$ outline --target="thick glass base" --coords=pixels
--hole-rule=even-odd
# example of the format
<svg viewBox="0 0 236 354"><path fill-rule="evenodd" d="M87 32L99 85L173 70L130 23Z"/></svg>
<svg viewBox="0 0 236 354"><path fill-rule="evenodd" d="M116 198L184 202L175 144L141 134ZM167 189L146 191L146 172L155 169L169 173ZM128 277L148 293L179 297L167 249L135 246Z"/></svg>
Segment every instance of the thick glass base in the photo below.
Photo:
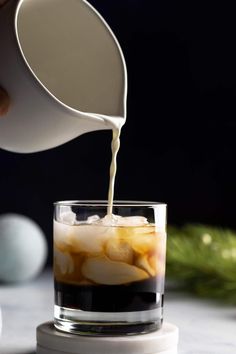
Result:
<svg viewBox="0 0 236 354"><path fill-rule="evenodd" d="M155 331L161 328L163 315L162 316L163 309L161 308L146 311L126 312L115 313L107 312L90 312L66 308L55 305L54 310L54 324L57 329L64 332L75 333L88 336L131 335L143 334Z"/></svg>

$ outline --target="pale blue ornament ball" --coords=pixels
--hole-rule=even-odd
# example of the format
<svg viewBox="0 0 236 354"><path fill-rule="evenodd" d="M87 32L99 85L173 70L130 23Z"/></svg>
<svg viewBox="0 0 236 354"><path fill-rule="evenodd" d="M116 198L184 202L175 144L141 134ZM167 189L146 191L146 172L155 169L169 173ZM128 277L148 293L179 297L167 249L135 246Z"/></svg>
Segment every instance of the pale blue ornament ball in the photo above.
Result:
<svg viewBox="0 0 236 354"><path fill-rule="evenodd" d="M0 217L0 282L20 282L29 280L37 276L41 271L47 258L47 243L44 235L41 229L34 221L27 217L16 214L2 214Z"/></svg>

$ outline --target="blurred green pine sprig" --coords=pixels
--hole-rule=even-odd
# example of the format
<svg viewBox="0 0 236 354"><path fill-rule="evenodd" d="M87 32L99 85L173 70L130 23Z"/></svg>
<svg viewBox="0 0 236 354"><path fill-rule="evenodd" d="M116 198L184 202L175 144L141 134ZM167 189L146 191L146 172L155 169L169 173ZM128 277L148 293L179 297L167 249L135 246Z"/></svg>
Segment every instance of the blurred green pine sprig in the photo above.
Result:
<svg viewBox="0 0 236 354"><path fill-rule="evenodd" d="M181 228L173 227L168 227L167 260L167 278L175 280L179 286L200 296L219 299L236 304L236 233L230 230L221 228L207 226L199 224L188 224Z"/></svg>

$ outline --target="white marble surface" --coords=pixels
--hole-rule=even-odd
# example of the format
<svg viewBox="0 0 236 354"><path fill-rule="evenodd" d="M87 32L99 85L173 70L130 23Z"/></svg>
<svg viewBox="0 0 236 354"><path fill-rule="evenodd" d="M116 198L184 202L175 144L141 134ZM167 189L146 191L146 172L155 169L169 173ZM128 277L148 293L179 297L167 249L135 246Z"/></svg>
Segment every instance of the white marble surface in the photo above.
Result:
<svg viewBox="0 0 236 354"><path fill-rule="evenodd" d="M213 302L200 300L186 295L177 294L167 291L165 305L165 320L176 324L180 330L179 354L236 354L236 307L223 307ZM2 308L3 322L3 329L2 336L0 340L0 354L35 354L36 339L35 338L35 329L38 324L52 319L53 315L53 282L51 272L46 272L33 282L18 286L0 286L0 303Z"/></svg>

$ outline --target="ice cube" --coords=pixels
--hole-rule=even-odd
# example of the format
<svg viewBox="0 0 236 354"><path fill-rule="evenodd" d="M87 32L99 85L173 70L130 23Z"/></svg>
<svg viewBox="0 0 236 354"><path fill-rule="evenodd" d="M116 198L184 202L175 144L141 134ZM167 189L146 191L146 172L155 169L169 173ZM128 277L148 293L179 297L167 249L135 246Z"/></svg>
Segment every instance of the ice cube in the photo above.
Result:
<svg viewBox="0 0 236 354"><path fill-rule="evenodd" d="M101 219L100 218L98 215L95 215L91 216L87 218L87 222L88 224L92 224L97 222Z"/></svg>
<svg viewBox="0 0 236 354"><path fill-rule="evenodd" d="M70 226L63 223L58 222L54 220L53 226L54 232L54 241L58 248L63 249L65 250L70 244L70 236L73 232L73 226Z"/></svg>
<svg viewBox="0 0 236 354"><path fill-rule="evenodd" d="M98 224L105 226L116 226L119 218L121 218L120 216L111 214L111 215L109 214L97 221L97 225Z"/></svg>
<svg viewBox="0 0 236 354"><path fill-rule="evenodd" d="M147 256L148 255L143 255L139 256L136 260L135 265L140 268L146 271L152 276L156 275L155 274L155 268L152 268L151 263L150 265L149 260ZM153 263L153 260L152 261Z"/></svg>
<svg viewBox="0 0 236 354"><path fill-rule="evenodd" d="M77 220L75 221L75 225L81 225L94 224L98 222L99 224L100 217L97 215L91 215L93 216L89 216L87 219L83 220Z"/></svg>
<svg viewBox="0 0 236 354"><path fill-rule="evenodd" d="M118 215L110 214L112 215L107 215L103 218L98 221L100 224L108 226L143 226L148 224L148 222L146 218L141 216L135 216L123 217Z"/></svg>
<svg viewBox="0 0 236 354"><path fill-rule="evenodd" d="M152 256L149 258L149 262L151 266L155 271L155 275L156 274L160 276L164 276L165 274L165 259L161 259L161 258L156 256Z"/></svg>
<svg viewBox="0 0 236 354"><path fill-rule="evenodd" d="M56 247L54 250L54 253L55 265L58 266L62 275L69 273L69 274L73 273L74 269L73 259L70 255L70 254L59 251Z"/></svg>
<svg viewBox="0 0 236 354"><path fill-rule="evenodd" d="M157 237L155 233L142 233L141 229L140 232L141 233L137 233L133 232L133 237L131 237L131 241L132 247L137 253L143 254L151 252L156 252L156 250L158 246L158 242Z"/></svg>
<svg viewBox="0 0 236 354"><path fill-rule="evenodd" d="M135 266L127 264L122 262L112 261L105 257L95 257L93 258L89 258L84 262L81 270L84 277L95 282L99 284L113 285L126 284L132 282L143 280L148 278L149 276L145 271Z"/></svg>
<svg viewBox="0 0 236 354"><path fill-rule="evenodd" d="M120 217L120 218L117 223L118 226L138 226L136 227L147 225L148 223L147 219L145 217L141 216L131 216L127 217Z"/></svg>
<svg viewBox="0 0 236 354"><path fill-rule="evenodd" d="M58 218L58 222L59 221L65 224L70 225L74 225L76 220L76 214L72 211L70 206L61 206L60 209L60 213Z"/></svg>
<svg viewBox="0 0 236 354"><path fill-rule="evenodd" d="M133 260L133 251L129 243L126 242L117 238L110 238L106 244L106 246L105 250L107 255L111 260L118 261L130 264L132 264Z"/></svg>
<svg viewBox="0 0 236 354"><path fill-rule="evenodd" d="M97 253L102 253L106 242L108 239L114 236L115 232L113 229L105 226L91 224L93 225L78 225L73 227L73 234L70 240L73 251L76 252Z"/></svg>

